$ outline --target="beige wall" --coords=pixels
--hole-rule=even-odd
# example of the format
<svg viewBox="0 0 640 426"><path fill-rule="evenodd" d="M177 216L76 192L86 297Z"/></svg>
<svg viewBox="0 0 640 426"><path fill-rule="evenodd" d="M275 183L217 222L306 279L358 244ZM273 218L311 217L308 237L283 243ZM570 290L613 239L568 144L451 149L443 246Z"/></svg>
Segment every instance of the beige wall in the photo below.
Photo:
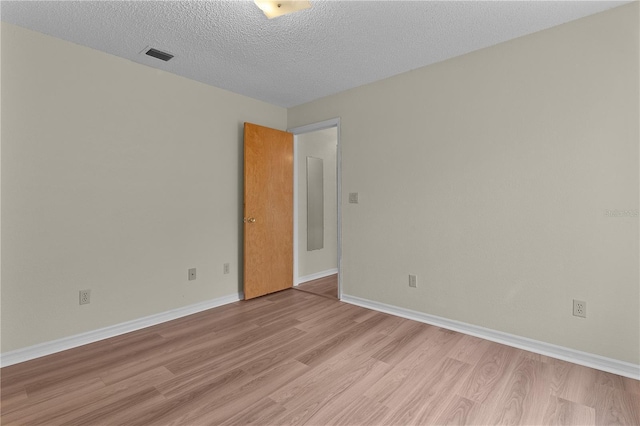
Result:
<svg viewBox="0 0 640 426"><path fill-rule="evenodd" d="M70 43L2 23L2 293L2 352L9 351L239 292L242 123L248 121L280 129L286 128L286 110ZM78 306L78 290L91 288L91 305ZM187 281L187 269L197 267L197 281ZM223 275L224 262L231 263L231 274Z"/></svg>
<svg viewBox="0 0 640 426"><path fill-rule="evenodd" d="M606 210L637 210L639 206L639 159L638 2L288 110L288 127L296 127L340 116L341 124L343 232L343 293L638 364L640 362L639 217L607 217ZM587 301L587 319L572 317L573 298ZM360 204L347 204L348 192L360 192ZM409 273L418 274L418 288L408 288Z"/></svg>
<svg viewBox="0 0 640 426"><path fill-rule="evenodd" d="M337 185L336 181L337 127L298 135L297 138L296 149L298 177L297 197L298 211L298 274L296 278L308 276L337 268ZM307 195L306 160L307 156L323 159L324 215L324 248L307 252Z"/></svg>

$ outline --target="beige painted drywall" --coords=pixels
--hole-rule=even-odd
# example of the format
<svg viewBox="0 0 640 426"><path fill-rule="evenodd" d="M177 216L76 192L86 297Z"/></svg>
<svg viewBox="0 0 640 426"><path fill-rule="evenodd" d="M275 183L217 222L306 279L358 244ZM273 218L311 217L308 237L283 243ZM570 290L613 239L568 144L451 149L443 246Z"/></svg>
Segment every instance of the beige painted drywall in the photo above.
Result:
<svg viewBox="0 0 640 426"><path fill-rule="evenodd" d="M1 142L2 128L1 124L2 120L2 104L0 101L0 242L2 241L2 214L1 216L2 208L1 184L2 168L2 154L1 156L2 150ZM2 286L2 244L0 243L0 353L2 353L1 348L1 342L2 338L1 334L2 326L2 294L1 290ZM2 86L2 56L1 52L2 40L2 32L0 27L0 98L1 100Z"/></svg>
<svg viewBox="0 0 640 426"><path fill-rule="evenodd" d="M333 128L297 135L296 148L298 179L297 191L298 219L298 274L296 278L306 277L311 275L337 269L337 185L336 181L337 175L336 163L337 153L337 128ZM322 249L307 251L307 195L306 162L307 156L323 159L324 216L324 245Z"/></svg>
<svg viewBox="0 0 640 426"><path fill-rule="evenodd" d="M639 222L634 214L639 207L639 130L638 2L290 109L287 116L289 129L339 116L341 120L343 234L342 281L344 294L360 297L633 363L640 364ZM587 302L587 319L571 316L573 298ZM347 204L348 192L360 192L360 204ZM416 289L407 287L410 272L419 276ZM606 216L609 210L630 211L630 216Z"/></svg>
<svg viewBox="0 0 640 426"><path fill-rule="evenodd" d="M286 110L2 22L2 277L1 298L2 320L2 353L224 296L239 293L242 127L244 120L279 129L286 128ZM78 306L78 290L91 288L91 304ZM187 269L197 267L197 280L187 281ZM231 263L231 274L223 275L224 262Z"/></svg>

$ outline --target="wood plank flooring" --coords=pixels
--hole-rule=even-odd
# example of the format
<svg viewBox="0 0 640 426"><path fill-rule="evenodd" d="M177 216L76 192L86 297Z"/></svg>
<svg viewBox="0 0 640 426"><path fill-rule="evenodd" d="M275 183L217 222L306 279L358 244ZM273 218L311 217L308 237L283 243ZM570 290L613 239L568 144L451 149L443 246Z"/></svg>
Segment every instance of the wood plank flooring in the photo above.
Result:
<svg viewBox="0 0 640 426"><path fill-rule="evenodd" d="M6 425L38 424L43 425L419 425L446 424L491 425L497 424L570 425L640 424L640 382L453 332L354 306L325 297L291 289L254 300L239 302L117 337L1 369L1 424Z"/></svg>
<svg viewBox="0 0 640 426"><path fill-rule="evenodd" d="M338 275L334 274L329 276L306 282L295 287L295 289L327 297L334 299L338 299Z"/></svg>

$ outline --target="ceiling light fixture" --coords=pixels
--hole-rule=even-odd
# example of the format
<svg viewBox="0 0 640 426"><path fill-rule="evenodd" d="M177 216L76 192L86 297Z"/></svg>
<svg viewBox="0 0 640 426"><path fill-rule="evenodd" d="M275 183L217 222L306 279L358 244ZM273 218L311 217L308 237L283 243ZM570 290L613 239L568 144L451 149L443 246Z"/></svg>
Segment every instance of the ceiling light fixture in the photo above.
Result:
<svg viewBox="0 0 640 426"><path fill-rule="evenodd" d="M254 2L263 12L269 19L275 18L280 16L310 8L311 6L310 2L305 0L282 1L272 0L254 0Z"/></svg>

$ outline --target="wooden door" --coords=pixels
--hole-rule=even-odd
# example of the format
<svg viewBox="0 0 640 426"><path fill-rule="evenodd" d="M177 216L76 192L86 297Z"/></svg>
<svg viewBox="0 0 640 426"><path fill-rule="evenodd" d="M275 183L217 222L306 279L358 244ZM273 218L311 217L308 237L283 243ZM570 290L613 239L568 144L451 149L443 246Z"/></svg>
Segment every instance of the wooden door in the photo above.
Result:
<svg viewBox="0 0 640 426"><path fill-rule="evenodd" d="M248 123L244 124L244 257L243 261L244 277L244 299L250 299L292 287L293 283L293 134Z"/></svg>

